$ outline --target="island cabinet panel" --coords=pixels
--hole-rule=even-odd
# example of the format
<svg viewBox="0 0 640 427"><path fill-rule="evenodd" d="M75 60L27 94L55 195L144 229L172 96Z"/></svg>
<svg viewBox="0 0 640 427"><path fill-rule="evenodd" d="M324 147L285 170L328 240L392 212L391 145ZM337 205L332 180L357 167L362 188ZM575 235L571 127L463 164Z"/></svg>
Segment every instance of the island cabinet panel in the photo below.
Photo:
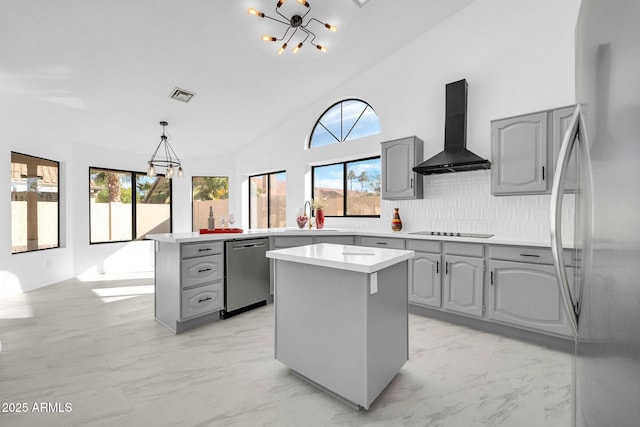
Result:
<svg viewBox="0 0 640 427"><path fill-rule="evenodd" d="M483 280L484 260L479 258L465 257L461 256L445 255L444 301L443 305L445 309L456 312L477 317L483 317Z"/></svg>
<svg viewBox="0 0 640 427"><path fill-rule="evenodd" d="M276 260L277 268L275 303L275 357L302 377L356 405L367 408L392 380L408 358L407 276L408 264L404 261L370 274L280 260Z"/></svg>
<svg viewBox="0 0 640 427"><path fill-rule="evenodd" d="M571 330L563 306L554 266L529 263L489 260L490 284L488 310L488 319L535 330L567 336L571 336ZM573 274L567 275L572 278Z"/></svg>

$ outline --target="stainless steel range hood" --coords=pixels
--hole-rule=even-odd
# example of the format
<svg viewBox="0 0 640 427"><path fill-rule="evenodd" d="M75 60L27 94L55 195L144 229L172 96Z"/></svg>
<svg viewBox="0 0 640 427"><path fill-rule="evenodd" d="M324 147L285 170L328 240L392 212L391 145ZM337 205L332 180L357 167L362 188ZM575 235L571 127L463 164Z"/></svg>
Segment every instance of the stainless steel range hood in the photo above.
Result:
<svg viewBox="0 0 640 427"><path fill-rule="evenodd" d="M489 160L483 159L479 156L466 149L466 124L467 102L467 83L465 79L446 84L445 144L443 151L415 167L412 170L423 175L482 169L490 169L491 164Z"/></svg>

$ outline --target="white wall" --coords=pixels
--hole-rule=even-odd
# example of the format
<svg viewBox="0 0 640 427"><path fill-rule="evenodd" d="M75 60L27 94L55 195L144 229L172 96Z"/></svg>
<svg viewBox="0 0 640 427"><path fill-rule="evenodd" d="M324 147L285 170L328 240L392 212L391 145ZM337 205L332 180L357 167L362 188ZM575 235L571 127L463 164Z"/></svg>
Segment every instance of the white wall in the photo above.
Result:
<svg viewBox="0 0 640 427"><path fill-rule="evenodd" d="M467 148L481 156L490 159L490 120L574 103L574 30L580 0L555 1L551 0L478 0L444 23L405 46L400 47L396 53L307 107L239 153L235 159L237 179L233 187L246 190L246 175L283 169L287 171L287 224L294 227L296 212L310 196L309 171L312 164L380 154L379 142L416 134L425 141L424 156L428 158L442 150L444 141L444 92L446 83L465 78L469 84ZM362 98L371 104L380 117L382 133L365 139L308 150L304 149L305 141L319 115L332 103L348 97ZM393 204L384 200L382 219L327 219L325 227L352 227L387 230ZM530 218L536 225L527 228L511 227L529 235L543 236L548 227L547 219L537 211L547 209L548 198L541 197L533 201L504 202L517 204L525 209L531 204L537 210ZM426 201L403 202L403 212L408 220L423 218ZM476 174L482 198L491 199L486 177ZM440 225L412 221L415 228ZM439 216L438 206L430 207L432 214ZM429 187L434 178L425 178L425 184ZM245 203L243 221L246 225L247 208ZM471 217L470 229L478 228Z"/></svg>

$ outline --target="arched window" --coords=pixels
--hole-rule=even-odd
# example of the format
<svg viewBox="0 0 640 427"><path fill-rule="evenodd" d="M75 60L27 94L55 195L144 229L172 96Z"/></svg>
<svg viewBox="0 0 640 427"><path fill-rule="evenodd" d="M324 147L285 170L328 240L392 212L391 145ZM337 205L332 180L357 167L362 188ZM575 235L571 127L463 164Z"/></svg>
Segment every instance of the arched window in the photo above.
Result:
<svg viewBox="0 0 640 427"><path fill-rule="evenodd" d="M348 99L339 102L331 106L320 116L313 129L309 142L309 148L317 147L359 138L380 133L380 126L378 116L369 104L359 99Z"/></svg>

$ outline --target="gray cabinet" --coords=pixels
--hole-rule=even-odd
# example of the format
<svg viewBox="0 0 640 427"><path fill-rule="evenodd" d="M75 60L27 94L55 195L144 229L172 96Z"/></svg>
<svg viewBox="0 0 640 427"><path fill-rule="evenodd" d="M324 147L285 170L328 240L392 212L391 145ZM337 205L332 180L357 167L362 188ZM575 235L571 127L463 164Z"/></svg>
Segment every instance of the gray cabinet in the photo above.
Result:
<svg viewBox="0 0 640 427"><path fill-rule="evenodd" d="M546 112L493 121L491 125L492 149L492 194L520 194L543 193L547 191L547 181L548 175L547 156L548 118Z"/></svg>
<svg viewBox="0 0 640 427"><path fill-rule="evenodd" d="M490 282L488 309L488 319L505 323L525 327L529 329L567 336L572 335L562 303L559 286L553 265L493 260L489 260Z"/></svg>
<svg viewBox="0 0 640 427"><path fill-rule="evenodd" d="M557 163L562 142L568 128L571 119L575 110L575 106L571 106L552 111L552 118L552 138L553 167L554 173L557 167ZM575 154L572 154L569 165L566 171L565 180L565 192L575 192L577 185L577 171L574 158Z"/></svg>
<svg viewBox="0 0 640 427"><path fill-rule="evenodd" d="M357 239L357 245L362 246L377 247L381 248L400 249L405 249L405 240L403 239L390 238L370 236L362 236Z"/></svg>
<svg viewBox="0 0 640 427"><path fill-rule="evenodd" d="M155 319L174 332L178 333L202 322L219 318L219 313L224 307L224 266L223 243L219 241L179 244L175 243L156 242L155 273Z"/></svg>
<svg viewBox="0 0 640 427"><path fill-rule="evenodd" d="M441 278L442 274L441 265L440 242L428 241L418 241L408 240L406 243L407 250L415 250L415 256L409 261L409 286L408 299L410 303L440 308L442 304L441 285Z"/></svg>
<svg viewBox="0 0 640 427"><path fill-rule="evenodd" d="M477 317L482 317L483 313L483 280L484 260L480 258L476 258L450 255L445 255L444 297L444 301L443 305L445 309L456 312Z"/></svg>
<svg viewBox="0 0 640 427"><path fill-rule="evenodd" d="M484 270L484 245L468 243L444 242L444 279L443 290L444 294L443 305L446 310L452 311L476 317L482 317L484 300L483 296Z"/></svg>
<svg viewBox="0 0 640 427"><path fill-rule="evenodd" d="M492 159L492 194L497 195L528 194L544 194L550 192L555 164L564 133L570 120L574 107L561 108L491 121Z"/></svg>
<svg viewBox="0 0 640 427"><path fill-rule="evenodd" d="M382 199L388 200L419 199L423 198L423 177L412 170L423 158L423 141L417 137L414 136L381 143L381 166L382 180L381 187Z"/></svg>

